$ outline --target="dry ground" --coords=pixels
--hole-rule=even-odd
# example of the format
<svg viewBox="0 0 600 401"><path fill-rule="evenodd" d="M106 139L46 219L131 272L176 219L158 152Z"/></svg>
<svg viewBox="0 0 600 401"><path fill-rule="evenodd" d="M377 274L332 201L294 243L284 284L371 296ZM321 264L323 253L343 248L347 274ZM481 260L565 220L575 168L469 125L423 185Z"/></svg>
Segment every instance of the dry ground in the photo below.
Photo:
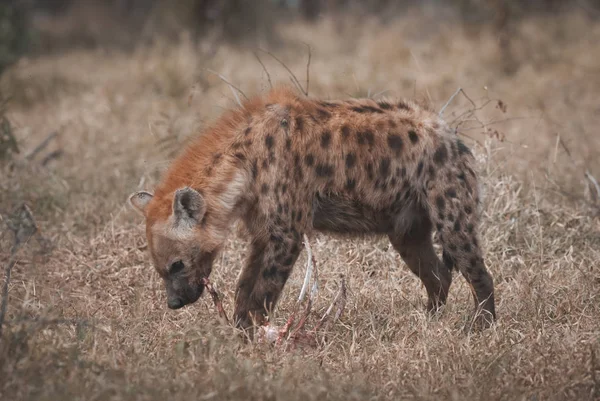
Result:
<svg viewBox="0 0 600 401"><path fill-rule="evenodd" d="M184 139L234 104L229 88L204 69L218 71L250 95L269 88L266 75L250 51L205 42L195 48L184 36L180 44L160 43L127 54L111 51L79 51L23 61L3 77L2 90L13 95L8 114L25 155L53 130L60 134L44 153L60 149L63 155L40 167L41 155L32 162L20 155L0 166L0 262L7 264L12 237L5 226L13 209L25 201L30 205L46 242L31 241L22 250L11 281L7 319L0 340L0 399L164 400L213 399L328 399L583 400L600 399L600 230L597 214L585 196L583 174L586 168L600 176L599 149L600 27L579 13L523 21L511 56L520 66L512 76L502 72L508 56L499 52L494 33L486 29L474 34L450 22L443 24L427 15L406 16L383 28L372 20L323 21L315 26L292 24L281 30L285 46L273 50L304 80L306 53L302 40L312 46L310 94L328 97L373 95L387 89L393 96L428 96L439 109L459 85L480 105L488 98L501 99L509 107L505 113L492 102L476 114L487 126L481 129L472 118L460 127L477 152L485 193L482 239L497 289L498 325L482 334L465 333L472 304L465 281L456 275L447 309L434 318L424 314L425 291L385 240L376 238L341 239L317 235L311 241L321 268L321 290L315 311L322 312L335 293L340 272L347 277L349 290L346 314L326 334L323 348L284 353L269 346L244 344L232 329L220 325L208 297L180 311L168 311L161 283L147 260L141 219L124 204L129 193L140 188L150 188ZM224 294L226 308L231 310L234 281L247 250L245 241L232 236L211 277ZM286 318L301 284L304 269L297 269L289 281L275 319L279 324ZM450 121L472 106L460 95L445 112ZM273 81L288 81L285 70L262 55ZM507 136L503 142L486 134L487 127ZM558 139L567 145L573 157L568 156Z"/></svg>

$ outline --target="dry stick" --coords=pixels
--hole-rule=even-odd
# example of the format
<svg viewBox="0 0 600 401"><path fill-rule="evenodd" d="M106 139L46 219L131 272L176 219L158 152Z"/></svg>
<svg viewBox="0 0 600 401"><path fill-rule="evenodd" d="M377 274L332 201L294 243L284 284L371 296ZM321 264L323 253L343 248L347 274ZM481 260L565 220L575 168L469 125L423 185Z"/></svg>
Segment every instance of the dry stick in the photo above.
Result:
<svg viewBox="0 0 600 401"><path fill-rule="evenodd" d="M30 161L40 152L58 135L58 131L53 131L39 144L27 155L25 157L26 160Z"/></svg>
<svg viewBox="0 0 600 401"><path fill-rule="evenodd" d="M234 90L234 89L241 94L243 95L246 100L250 100L248 98L243 91L234 85L225 78L225 77L218 73L210 69L205 69L209 72L217 76L230 87L230 91L231 90L239 105L242 106L242 104L237 94Z"/></svg>
<svg viewBox="0 0 600 401"><path fill-rule="evenodd" d="M282 66L287 70L290 75L290 78L292 82L297 88L299 90L306 96L308 96L308 93L303 89L296 76L285 63L284 63L274 55L270 52L261 48L258 48L258 50L265 53L270 56Z"/></svg>
<svg viewBox="0 0 600 401"><path fill-rule="evenodd" d="M253 54L261 65L263 69L264 72L266 73L270 88L271 88L272 90L273 86L270 75L266 67L256 52L253 52Z"/></svg>

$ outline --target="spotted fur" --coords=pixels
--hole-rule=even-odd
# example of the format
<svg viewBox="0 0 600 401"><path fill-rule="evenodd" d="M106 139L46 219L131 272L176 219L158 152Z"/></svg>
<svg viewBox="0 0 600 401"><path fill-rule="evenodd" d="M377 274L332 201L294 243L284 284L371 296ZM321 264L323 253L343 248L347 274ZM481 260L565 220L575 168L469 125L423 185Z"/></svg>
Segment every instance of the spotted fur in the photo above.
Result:
<svg viewBox="0 0 600 401"><path fill-rule="evenodd" d="M471 285L476 303L490 322L495 316L492 278L486 269L477 237L479 192L472 154L468 148L433 111L409 101L376 101L369 99L341 101L320 101L298 96L286 87L249 100L241 107L226 113L213 126L195 139L172 164L153 196L147 193L133 195L130 202L145 214L150 252L157 270L165 280L170 307L176 308L195 301L202 292L202 278L210 274L212 261L221 248L234 222L242 219L252 240L251 253L240 275L236 292L235 315L240 326L249 326L253 319L261 320L275 305L303 246L302 236L314 230L350 234L373 233L386 235L408 266L422 281L428 293L428 306L432 311L445 303L451 281L451 270L456 266ZM435 227L443 249L443 261L434 252L431 233Z"/></svg>

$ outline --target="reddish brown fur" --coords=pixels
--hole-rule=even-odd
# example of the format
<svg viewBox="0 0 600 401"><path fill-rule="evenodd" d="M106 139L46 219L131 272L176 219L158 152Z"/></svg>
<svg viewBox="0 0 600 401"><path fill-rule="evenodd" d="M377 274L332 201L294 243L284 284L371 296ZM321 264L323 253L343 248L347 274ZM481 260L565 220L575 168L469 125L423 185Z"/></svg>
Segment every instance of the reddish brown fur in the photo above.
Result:
<svg viewBox="0 0 600 401"><path fill-rule="evenodd" d="M274 306L302 247L301 235L314 229L333 232L386 234L413 272L421 278L429 294L429 308L434 309L445 302L451 280L451 269L455 264L472 286L476 302L490 318L494 316L493 284L484 264L477 237L478 213L478 188L471 152L434 112L409 101L376 101L367 99L327 102L300 97L287 88L278 88L222 116L214 126L196 138L174 162L144 212L147 218L147 234L156 268L169 284L169 267L175 255L186 261L184 281L196 283L210 273L210 262L224 241L233 222L239 219L244 221L252 238L252 253L240 277L236 295L236 317L242 326L249 325L251 315L259 319ZM175 191L187 186L201 194L202 219L190 229L181 231L173 222ZM438 230L444 253L443 264L432 250L431 233L434 228ZM194 257L180 256L188 248L197 249ZM154 237L162 239L159 250Z"/></svg>

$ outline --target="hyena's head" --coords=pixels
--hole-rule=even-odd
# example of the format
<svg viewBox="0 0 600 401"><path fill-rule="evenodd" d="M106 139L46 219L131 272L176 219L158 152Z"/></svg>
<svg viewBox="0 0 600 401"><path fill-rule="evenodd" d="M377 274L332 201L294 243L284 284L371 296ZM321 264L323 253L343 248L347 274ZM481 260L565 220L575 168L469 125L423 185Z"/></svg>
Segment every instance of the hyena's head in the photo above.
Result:
<svg viewBox="0 0 600 401"><path fill-rule="evenodd" d="M219 245L211 241L210 231L205 225L206 209L205 199L199 192L189 187L185 187L166 197L158 197L146 192L138 192L131 195L129 199L130 203L146 217L146 232L150 254L154 265L157 271L163 279L166 287L168 308L177 309L194 302L201 296L204 288L203 279L208 277L212 269L212 264Z"/></svg>

